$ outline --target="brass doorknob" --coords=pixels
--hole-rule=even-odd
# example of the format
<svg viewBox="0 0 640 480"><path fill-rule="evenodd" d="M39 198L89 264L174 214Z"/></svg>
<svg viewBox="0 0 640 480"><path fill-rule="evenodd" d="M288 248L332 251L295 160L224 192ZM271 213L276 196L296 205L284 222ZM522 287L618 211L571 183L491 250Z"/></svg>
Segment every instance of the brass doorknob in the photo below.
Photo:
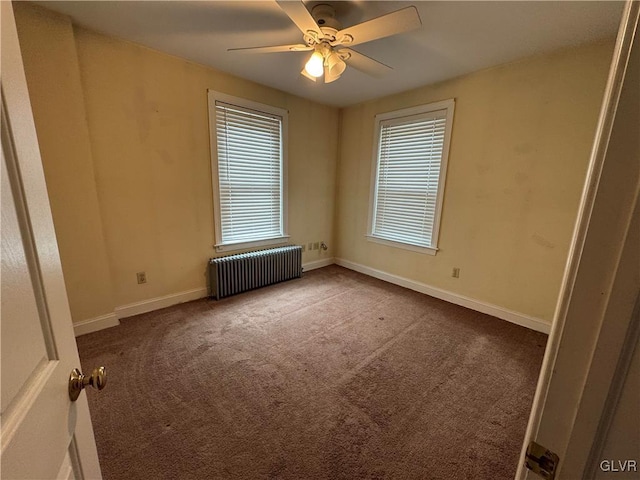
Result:
<svg viewBox="0 0 640 480"><path fill-rule="evenodd" d="M91 376L86 376L77 368L72 371L69 380L69 396L71 401L76 401L79 396L81 391L88 385L100 390L104 388L107 380L105 367L98 367L93 370Z"/></svg>

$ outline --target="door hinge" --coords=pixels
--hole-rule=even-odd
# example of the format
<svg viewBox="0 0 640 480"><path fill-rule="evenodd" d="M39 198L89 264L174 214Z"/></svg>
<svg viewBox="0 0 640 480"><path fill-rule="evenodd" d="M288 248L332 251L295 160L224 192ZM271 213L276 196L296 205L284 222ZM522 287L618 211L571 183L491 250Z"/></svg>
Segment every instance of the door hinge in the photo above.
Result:
<svg viewBox="0 0 640 480"><path fill-rule="evenodd" d="M527 449L526 455L525 466L542 477L546 480L554 480L556 471L559 461L559 456L545 447L540 445L533 441L531 441Z"/></svg>

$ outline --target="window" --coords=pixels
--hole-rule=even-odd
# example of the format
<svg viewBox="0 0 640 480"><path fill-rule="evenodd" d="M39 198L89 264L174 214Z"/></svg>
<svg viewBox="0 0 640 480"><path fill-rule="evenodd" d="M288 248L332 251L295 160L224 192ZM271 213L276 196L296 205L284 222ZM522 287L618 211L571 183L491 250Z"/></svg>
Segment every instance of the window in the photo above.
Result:
<svg viewBox="0 0 640 480"><path fill-rule="evenodd" d="M223 251L282 243L287 242L286 227L286 155L287 111L215 92L209 90L209 106L214 204L216 250Z"/></svg>
<svg viewBox="0 0 640 480"><path fill-rule="evenodd" d="M368 236L371 241L431 254L436 253L450 136L454 109L454 99L383 114L376 116L376 138L372 187L370 223Z"/></svg>

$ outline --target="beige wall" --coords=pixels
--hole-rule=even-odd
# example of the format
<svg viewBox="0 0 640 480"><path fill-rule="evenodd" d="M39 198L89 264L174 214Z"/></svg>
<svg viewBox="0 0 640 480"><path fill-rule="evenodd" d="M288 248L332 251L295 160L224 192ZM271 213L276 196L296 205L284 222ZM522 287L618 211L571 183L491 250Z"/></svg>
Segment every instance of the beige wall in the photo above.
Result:
<svg viewBox="0 0 640 480"><path fill-rule="evenodd" d="M41 13L42 9L26 4L16 5L19 30L74 322L109 313L116 307L205 287L206 259L215 255L206 89L210 89L289 109L289 231L292 243L326 240L329 252L305 252L303 262L335 256L500 307L547 320L552 317L584 177L612 48L611 42L570 49L525 60L352 107L340 111L168 55L72 26L66 17ZM438 255L429 256L365 241L371 173L374 114L454 97L456 105ZM147 272L148 284L136 284L137 271ZM459 280L450 277L453 266L462 269Z"/></svg>
<svg viewBox="0 0 640 480"><path fill-rule="evenodd" d="M338 257L503 308L549 321L553 314L580 198L613 46L611 41L535 57L341 110L341 128L336 229ZM434 257L366 241L371 177L374 118L375 114L455 97L456 103L438 251ZM459 280L450 277L453 266L461 269Z"/></svg>
<svg viewBox="0 0 640 480"><path fill-rule="evenodd" d="M67 17L19 2L14 4L15 15L44 169L70 306L74 320L88 319L113 312L115 306L108 258L96 187L92 152L85 117L85 108L72 26Z"/></svg>
<svg viewBox="0 0 640 480"><path fill-rule="evenodd" d="M289 110L289 232L293 244L324 240L329 246L328 252L304 252L303 263L333 256L334 237L333 224L338 127L338 109L324 106L168 55L82 29L72 30L65 17L47 18L31 5L18 5L21 42L32 46L23 52L34 109L43 113L35 116L48 183L51 176L50 193L53 205L64 204L61 210L75 214L68 222L54 214L66 279L74 279L91 269L80 247L89 227L86 219L102 220L106 256L113 281L113 306L98 304L99 294L87 290L81 282L67 282L74 321L112 312L112 308L205 287L207 259L215 255L209 137L208 133L207 88ZM64 173L57 170L67 161L79 131L86 151L81 155L92 175L76 175L75 165L64 164ZM97 192L98 202L87 205L86 196L66 197L79 189ZM79 68L81 82L69 87L68 68ZM77 122L67 118L69 104L77 106ZM147 273L147 283L138 286L135 275L141 270ZM75 308L80 301L97 302L91 310ZM59 42L52 42L52 28L61 30ZM47 51L48 61L43 61L41 51ZM52 91L51 84L65 86Z"/></svg>

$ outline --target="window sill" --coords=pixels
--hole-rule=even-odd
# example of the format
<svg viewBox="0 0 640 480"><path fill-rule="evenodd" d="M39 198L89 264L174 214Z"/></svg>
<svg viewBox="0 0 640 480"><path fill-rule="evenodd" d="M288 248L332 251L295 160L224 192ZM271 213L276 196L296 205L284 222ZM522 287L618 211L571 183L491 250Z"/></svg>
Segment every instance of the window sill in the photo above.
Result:
<svg viewBox="0 0 640 480"><path fill-rule="evenodd" d="M381 238L370 234L366 236L368 241L380 244L394 247L430 255L436 255L438 248L432 247L419 246Z"/></svg>
<svg viewBox="0 0 640 480"><path fill-rule="evenodd" d="M250 241L234 243L218 244L214 245L215 250L218 252L225 252L239 250L248 248L264 246L280 245L288 242L290 237L287 235L284 236L261 240Z"/></svg>

